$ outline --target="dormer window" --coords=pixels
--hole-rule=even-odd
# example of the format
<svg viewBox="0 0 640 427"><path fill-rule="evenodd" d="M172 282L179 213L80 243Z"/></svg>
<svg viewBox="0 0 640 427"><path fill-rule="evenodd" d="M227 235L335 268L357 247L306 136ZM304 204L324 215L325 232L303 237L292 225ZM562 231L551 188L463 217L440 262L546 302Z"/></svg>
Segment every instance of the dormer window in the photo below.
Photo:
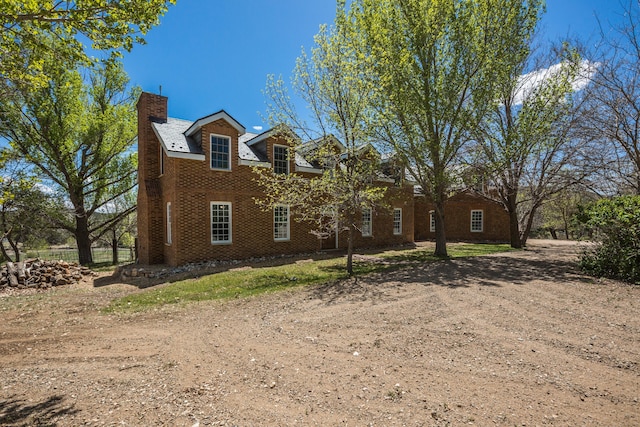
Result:
<svg viewBox="0 0 640 427"><path fill-rule="evenodd" d="M211 148L210 152L211 160L211 169L230 170L230 154L231 142L229 137L218 135L211 135Z"/></svg>
<svg viewBox="0 0 640 427"><path fill-rule="evenodd" d="M273 145L273 172L276 174L280 174L289 175L289 170L288 147L279 145Z"/></svg>

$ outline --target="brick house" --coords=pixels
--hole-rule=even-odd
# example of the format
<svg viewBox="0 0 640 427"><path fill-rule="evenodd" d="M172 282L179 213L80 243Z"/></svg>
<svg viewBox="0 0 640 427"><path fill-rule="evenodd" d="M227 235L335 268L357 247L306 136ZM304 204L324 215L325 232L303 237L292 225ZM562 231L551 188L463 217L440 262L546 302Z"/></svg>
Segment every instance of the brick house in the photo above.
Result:
<svg viewBox="0 0 640 427"><path fill-rule="evenodd" d="M445 232L447 240L460 241L489 241L506 242L510 241L509 226L509 215L501 204L471 192L462 191L448 199L445 205ZM422 194L416 191L414 206L415 210L414 219L415 241L435 239L434 205Z"/></svg>
<svg viewBox="0 0 640 427"><path fill-rule="evenodd" d="M297 152L295 156L287 156L289 141L272 131L256 134L250 133L228 113L222 110L192 122L168 117L167 97L143 92L138 101L138 261L142 264L158 264L179 265L190 262L218 259L238 259L272 255L311 252L322 249L346 247L346 237L341 233L322 240L311 234L311 225L293 220L287 206L278 206L271 212L262 211L253 200L262 196L251 166L270 168L283 173L295 172L309 178L322 173ZM386 246L414 242L414 207L413 186L380 176L379 185L388 187L390 209L363 212L362 232L354 238L356 247Z"/></svg>

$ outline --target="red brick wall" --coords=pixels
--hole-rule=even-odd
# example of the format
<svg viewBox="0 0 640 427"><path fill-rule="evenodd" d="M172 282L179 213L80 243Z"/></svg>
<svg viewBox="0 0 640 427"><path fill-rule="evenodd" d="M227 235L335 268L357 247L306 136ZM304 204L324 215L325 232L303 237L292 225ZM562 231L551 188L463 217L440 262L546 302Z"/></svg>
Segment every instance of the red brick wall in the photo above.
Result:
<svg viewBox="0 0 640 427"><path fill-rule="evenodd" d="M159 156L160 146L151 126L151 118L162 120L167 120L167 98L147 93L142 93L137 104L138 112L138 193L138 221L137 225L138 235L138 252L139 262L143 264L156 264L164 262L163 247L164 232L163 228L162 199L156 191L161 189L160 184L157 180L159 175Z"/></svg>
<svg viewBox="0 0 640 427"><path fill-rule="evenodd" d="M447 240L480 241L509 241L509 218L507 213L500 204L469 193L460 193L448 200L445 206L445 231ZM430 232L430 221L429 212L434 210L434 205L423 196L417 196L415 200L415 241L435 239L435 232ZM483 232L471 232L471 210L483 210Z"/></svg>
<svg viewBox="0 0 640 427"><path fill-rule="evenodd" d="M356 232L354 238L354 246L357 248L364 248L390 246L414 242L414 211L413 188L412 186L397 187L392 184L379 182L378 185L387 187L385 198L387 206L374 208L372 212L372 231L371 236L362 236L361 232ZM393 212L394 208L398 208L402 209L402 234L396 236L393 232ZM347 234L344 232L340 234L339 242L340 248L346 248L347 244Z"/></svg>
<svg viewBox="0 0 640 427"><path fill-rule="evenodd" d="M165 262L171 265L178 265L199 260L232 259L316 251L320 248L320 241L311 233L309 225L290 220L290 241L273 241L273 211L261 211L254 199L262 196L260 188L255 181L256 176L249 166L239 165L237 154L237 130L222 120L204 126L202 133L202 144L205 155L205 161L170 158L170 166L165 163L165 180L175 182L175 186L165 185L164 190L165 201L172 201L173 213L173 243L165 248ZM232 244L211 244L210 206L211 202L231 202ZM231 136L231 171L211 170L210 165L210 134ZM267 153L271 161L274 140L270 139L267 144ZM287 144L284 140L274 139L277 144ZM294 170L293 160L289 169Z"/></svg>
<svg viewBox="0 0 640 427"><path fill-rule="evenodd" d="M205 161L164 157L164 172L160 177L160 144L151 127L150 116L166 120L166 98L143 92L138 103L139 116L138 137L140 187L138 197L139 262L145 264L165 263L171 265L207 260L223 260L317 251L321 248L321 241L311 233L312 225L290 219L290 241L275 241L273 235L273 210L262 211L253 199L263 195L250 166L240 165L238 159L238 131L223 119L203 125L201 135ZM413 241L413 195L411 187L398 188L391 184L382 183L389 186L388 196L389 210L379 209L373 213L373 236L364 238L357 234L355 243L357 247L385 246ZM210 202L231 202L232 244L211 244ZM210 165L210 134L224 135L231 137L231 171L211 170ZM402 234L397 236L393 234L393 207L402 208ZM272 161L274 144L289 145L285 138L269 137L265 144L267 157ZM172 212L172 243L166 243L166 205L170 202ZM156 197L146 190L144 181L155 180L155 188L162 192ZM340 246L346 247L346 237L341 235ZM296 170L293 157L290 164L290 172Z"/></svg>

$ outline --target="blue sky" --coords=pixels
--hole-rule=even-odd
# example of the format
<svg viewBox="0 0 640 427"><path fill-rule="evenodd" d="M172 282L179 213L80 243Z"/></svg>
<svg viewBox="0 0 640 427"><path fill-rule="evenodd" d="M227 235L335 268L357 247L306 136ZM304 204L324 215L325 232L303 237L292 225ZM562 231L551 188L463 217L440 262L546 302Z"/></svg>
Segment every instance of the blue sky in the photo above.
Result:
<svg viewBox="0 0 640 427"><path fill-rule="evenodd" d="M178 0L177 5L170 7L160 24L147 34L147 45L139 45L124 56L124 64L132 83L149 92L158 93L162 85L162 94L169 98L169 116L193 121L223 108L252 132L254 126L268 127L259 113L265 111L265 99L262 92L268 74L282 75L287 81L303 46L308 50L313 44L313 38L321 24L331 24L335 15L335 0ZM567 35L579 37L583 41L595 40L597 28L596 14L606 24L620 20L621 8L617 0L547 0L547 10L540 27L542 38L556 40Z"/></svg>

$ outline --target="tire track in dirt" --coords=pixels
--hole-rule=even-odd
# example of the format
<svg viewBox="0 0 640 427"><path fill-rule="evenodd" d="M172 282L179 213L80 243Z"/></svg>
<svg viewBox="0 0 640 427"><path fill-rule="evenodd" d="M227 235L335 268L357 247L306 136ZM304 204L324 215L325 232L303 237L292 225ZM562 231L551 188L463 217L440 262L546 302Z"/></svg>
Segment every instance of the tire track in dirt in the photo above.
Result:
<svg viewBox="0 0 640 427"><path fill-rule="evenodd" d="M19 425L39 417L59 426L92 425L224 425L417 425L640 425L640 416L637 363L640 289L607 281L597 282L577 274L570 261L576 249L550 242L527 251L442 262L342 283L224 303L198 303L135 315L107 316L98 313L99 307L128 290L103 288L78 294L59 292L56 297L25 301L23 308L0 310L7 327L0 336L0 424ZM9 409L23 418L14 421L7 416Z"/></svg>

